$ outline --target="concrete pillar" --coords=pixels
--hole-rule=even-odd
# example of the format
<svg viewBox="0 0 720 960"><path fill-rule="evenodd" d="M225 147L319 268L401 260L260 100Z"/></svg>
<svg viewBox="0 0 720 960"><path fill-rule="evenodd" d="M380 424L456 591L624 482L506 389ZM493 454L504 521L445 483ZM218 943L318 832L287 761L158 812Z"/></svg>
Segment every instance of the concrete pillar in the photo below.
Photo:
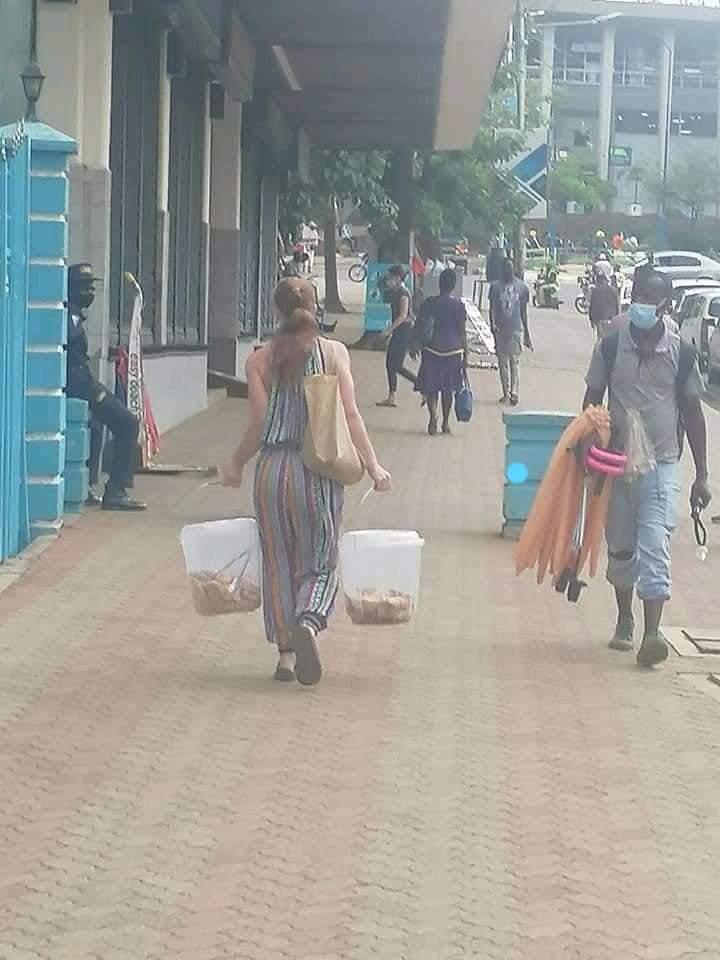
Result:
<svg viewBox="0 0 720 960"><path fill-rule="evenodd" d="M72 138L79 144L83 128L85 53L85 18L82 4L38 3L38 58L46 77L38 110L40 118Z"/></svg>
<svg viewBox="0 0 720 960"><path fill-rule="evenodd" d="M161 344L167 344L168 300L168 259L169 237L169 187L170 141L171 81L166 71L168 31L161 38L160 52L159 88L158 105L159 116L157 188L158 221L157 282L156 300Z"/></svg>
<svg viewBox="0 0 720 960"><path fill-rule="evenodd" d="M3 81L0 87L0 122L10 124L14 123L24 115L26 105L20 75L29 59L30 12L31 4L26 0L4 0L2 7L2 30L0 30L0 60L3 72Z"/></svg>
<svg viewBox="0 0 720 960"><path fill-rule="evenodd" d="M541 85L542 110L546 123L550 123L552 110L553 76L556 28L551 25L543 26L542 40Z"/></svg>
<svg viewBox="0 0 720 960"><path fill-rule="evenodd" d="M613 84L615 49L615 23L605 23L603 30L603 35L601 69L599 97L599 120L597 150L597 159L599 176L603 179L609 179L609 155L613 123Z"/></svg>
<svg viewBox="0 0 720 960"><path fill-rule="evenodd" d="M671 121L672 107L672 75L674 67L675 47L675 30L671 27L666 27L662 35L660 43L660 73L658 89L658 168L661 173L665 170L669 172L671 159L672 133Z"/></svg>
<svg viewBox="0 0 720 960"><path fill-rule="evenodd" d="M205 84L203 156L202 202L201 225L201 264L200 287L200 308L201 322L200 339L201 343L207 343L208 334L210 240L211 177L211 131L210 108L210 83Z"/></svg>
<svg viewBox="0 0 720 960"><path fill-rule="evenodd" d="M415 200L413 182L414 151L403 149L395 152L393 160L393 170L395 177L394 195L398 206L398 224L397 255L400 263L410 264L412 258L414 241L414 204Z"/></svg>
<svg viewBox="0 0 720 960"><path fill-rule="evenodd" d="M212 121L211 191L210 218L209 350L209 368L233 375L238 375L236 356L236 339L240 333L238 296L240 277L241 130L242 126L242 104L227 100L223 119Z"/></svg>
<svg viewBox="0 0 720 960"><path fill-rule="evenodd" d="M99 4L92 0L81 0L76 4L38 4L38 59L47 77L39 105L39 116L78 142L78 152L69 170L69 262L87 261L92 263L96 273L104 282L98 285L96 302L89 312L87 328L91 355L96 374L107 383L109 372L107 362L109 343L110 195L109 147L110 135L112 56L112 18L107 4Z"/></svg>

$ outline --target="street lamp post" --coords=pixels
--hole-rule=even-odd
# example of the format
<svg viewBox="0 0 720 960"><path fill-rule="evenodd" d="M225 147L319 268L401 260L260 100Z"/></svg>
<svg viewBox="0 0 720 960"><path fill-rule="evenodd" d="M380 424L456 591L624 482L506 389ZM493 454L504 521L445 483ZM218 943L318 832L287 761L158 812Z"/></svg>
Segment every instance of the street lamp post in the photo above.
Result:
<svg viewBox="0 0 720 960"><path fill-rule="evenodd" d="M674 68L674 51L672 47L660 38L660 42L668 54L668 64L666 110L664 132L662 174L662 188L660 210L658 221L658 241L660 245L664 241L665 227L667 212L667 186L670 158L670 151L672 128L672 111Z"/></svg>
<svg viewBox="0 0 720 960"><path fill-rule="evenodd" d="M26 100L26 108L25 119L30 122L37 122L37 106L45 80L45 76L38 63L37 52L37 0L32 0L30 11L30 28L29 49L30 57L29 62L21 74L21 79Z"/></svg>

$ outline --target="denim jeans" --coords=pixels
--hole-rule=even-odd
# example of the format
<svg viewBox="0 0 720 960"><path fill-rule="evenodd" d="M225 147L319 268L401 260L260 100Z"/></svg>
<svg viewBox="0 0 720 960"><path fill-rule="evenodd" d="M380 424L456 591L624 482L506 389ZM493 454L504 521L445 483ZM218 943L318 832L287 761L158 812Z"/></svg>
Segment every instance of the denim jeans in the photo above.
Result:
<svg viewBox="0 0 720 960"><path fill-rule="evenodd" d="M512 353L498 353L497 356L500 378L504 398L519 398L519 355Z"/></svg>
<svg viewBox="0 0 720 960"><path fill-rule="evenodd" d="M398 384L398 374L414 385L416 381L415 375L404 366L405 361L410 345L413 329L410 321L399 325L391 337L387 349L386 362L389 390L392 394L396 393Z"/></svg>
<svg viewBox="0 0 720 960"><path fill-rule="evenodd" d="M675 526L680 490L680 467L678 462L658 463L653 470L630 483L623 480L614 481L606 527L609 557L608 561L607 578L612 585L621 590L628 590L636 586L638 595L643 600L666 600L670 598L671 580L670 538Z"/></svg>

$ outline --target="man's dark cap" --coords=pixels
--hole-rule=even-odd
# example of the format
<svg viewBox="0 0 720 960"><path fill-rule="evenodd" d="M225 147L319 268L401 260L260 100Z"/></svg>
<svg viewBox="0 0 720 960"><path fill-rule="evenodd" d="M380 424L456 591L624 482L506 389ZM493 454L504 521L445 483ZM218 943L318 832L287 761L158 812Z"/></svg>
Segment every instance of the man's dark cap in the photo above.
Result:
<svg viewBox="0 0 720 960"><path fill-rule="evenodd" d="M84 262L71 265L68 271L68 283L75 285L85 282L85 283L94 282L102 279L95 276L92 265L89 263Z"/></svg>

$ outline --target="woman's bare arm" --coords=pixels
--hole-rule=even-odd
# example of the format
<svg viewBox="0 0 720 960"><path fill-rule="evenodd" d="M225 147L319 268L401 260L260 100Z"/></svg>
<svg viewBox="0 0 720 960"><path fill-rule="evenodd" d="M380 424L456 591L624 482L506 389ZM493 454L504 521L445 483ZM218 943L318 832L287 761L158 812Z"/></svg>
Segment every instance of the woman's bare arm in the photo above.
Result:
<svg viewBox="0 0 720 960"><path fill-rule="evenodd" d="M264 347L253 353L248 359L246 366L249 402L249 420L241 441L228 463L221 471L222 480L227 485L237 485L241 482L243 469L258 451L261 444L269 399L269 392L267 384L268 347Z"/></svg>
<svg viewBox="0 0 720 960"><path fill-rule="evenodd" d="M390 475L379 463L373 446L356 402L355 390L347 348L342 343L334 342L333 347L335 354L337 373L342 401L352 440L370 476L374 481L378 489L389 489Z"/></svg>

